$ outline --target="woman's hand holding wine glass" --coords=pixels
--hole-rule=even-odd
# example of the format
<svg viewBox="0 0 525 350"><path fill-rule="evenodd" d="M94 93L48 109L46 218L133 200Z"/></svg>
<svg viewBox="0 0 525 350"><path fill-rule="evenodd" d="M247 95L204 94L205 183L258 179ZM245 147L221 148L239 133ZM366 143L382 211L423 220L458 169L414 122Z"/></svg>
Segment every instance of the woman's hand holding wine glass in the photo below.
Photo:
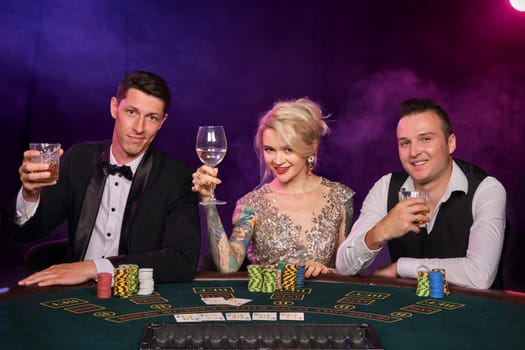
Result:
<svg viewBox="0 0 525 350"><path fill-rule="evenodd" d="M223 126L200 126L196 138L196 151L200 160L205 166L201 167L193 176L194 189L200 192L203 199L199 204L204 205L214 205L225 204L226 202L216 199L214 193L215 183L220 183L220 179L210 179L209 177L216 177L217 173L216 166L223 160L227 150L227 141ZM209 198L207 201L203 198L207 195L206 185L209 184ZM208 177L207 180L203 178Z"/></svg>

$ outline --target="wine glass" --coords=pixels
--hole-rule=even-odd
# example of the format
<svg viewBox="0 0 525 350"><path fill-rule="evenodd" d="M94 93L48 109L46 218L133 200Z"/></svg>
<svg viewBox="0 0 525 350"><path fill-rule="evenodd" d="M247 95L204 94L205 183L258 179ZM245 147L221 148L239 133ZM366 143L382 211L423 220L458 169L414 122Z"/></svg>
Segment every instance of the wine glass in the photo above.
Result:
<svg viewBox="0 0 525 350"><path fill-rule="evenodd" d="M196 139L196 151L199 158L202 163L213 168L217 166L224 158L227 150L227 140L223 126L199 126ZM199 205L218 205L225 204L227 202L216 199L214 192L214 184L211 185L211 194L209 200L206 202L200 202Z"/></svg>

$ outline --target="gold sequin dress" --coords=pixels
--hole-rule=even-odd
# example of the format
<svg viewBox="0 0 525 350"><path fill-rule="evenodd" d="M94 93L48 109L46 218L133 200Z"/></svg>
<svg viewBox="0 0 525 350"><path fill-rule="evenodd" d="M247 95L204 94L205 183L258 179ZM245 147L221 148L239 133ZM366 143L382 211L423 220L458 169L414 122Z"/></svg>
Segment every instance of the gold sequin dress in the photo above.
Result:
<svg viewBox="0 0 525 350"><path fill-rule="evenodd" d="M238 210L254 210L256 220L251 243L247 253L248 258L252 264L268 265L282 262L296 264L300 264L308 260L317 261L327 266L333 266L334 258L338 244L339 232L345 204L353 197L354 193L350 188L345 185L322 178L316 194L309 198L315 202L308 203L308 198L290 198L272 190L268 183L242 197L237 203ZM301 214L303 219L303 225L295 221ZM346 214L353 216L353 208L349 207ZM299 216L294 216L295 212Z"/></svg>

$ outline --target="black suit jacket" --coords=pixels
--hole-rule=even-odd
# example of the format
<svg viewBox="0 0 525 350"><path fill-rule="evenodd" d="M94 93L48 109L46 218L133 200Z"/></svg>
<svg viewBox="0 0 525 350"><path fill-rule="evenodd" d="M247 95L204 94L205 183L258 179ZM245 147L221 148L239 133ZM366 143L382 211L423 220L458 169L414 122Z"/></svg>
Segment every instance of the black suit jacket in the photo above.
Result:
<svg viewBox="0 0 525 350"><path fill-rule="evenodd" d="M187 281L193 279L199 260L201 236L197 194L192 192L192 170L185 164L151 147L144 156L134 176L123 219L118 257L110 257L114 264L127 263L154 268L154 277L156 282L168 282ZM105 181L104 173L101 166L102 160L108 160L109 142L77 144L70 148L64 156L60 168L60 178L57 185L44 188L41 193L39 206L34 216L20 228L14 222L14 217L11 225L14 238L19 241L33 241L41 238L48 234L66 219L68 223L68 238L67 261L80 261L84 258L95 221Z"/></svg>

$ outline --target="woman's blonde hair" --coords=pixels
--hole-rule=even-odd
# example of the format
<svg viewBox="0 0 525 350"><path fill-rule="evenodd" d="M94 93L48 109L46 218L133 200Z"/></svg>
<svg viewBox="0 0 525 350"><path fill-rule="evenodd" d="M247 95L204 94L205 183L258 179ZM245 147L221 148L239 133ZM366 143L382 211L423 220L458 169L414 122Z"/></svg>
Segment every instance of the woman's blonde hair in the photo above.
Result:
<svg viewBox="0 0 525 350"><path fill-rule="evenodd" d="M309 155L314 155L314 168L317 161L317 152L321 137L329 133L330 130L324 119L329 116L324 116L318 104L306 98L302 98L296 100L280 101L274 104L273 108L267 112L260 118L256 135L254 141L255 150L258 156L261 176L261 184L265 183L273 178L272 173L267 167L264 160L263 143L263 134L266 129L273 129L291 148L295 152L306 159Z"/></svg>

